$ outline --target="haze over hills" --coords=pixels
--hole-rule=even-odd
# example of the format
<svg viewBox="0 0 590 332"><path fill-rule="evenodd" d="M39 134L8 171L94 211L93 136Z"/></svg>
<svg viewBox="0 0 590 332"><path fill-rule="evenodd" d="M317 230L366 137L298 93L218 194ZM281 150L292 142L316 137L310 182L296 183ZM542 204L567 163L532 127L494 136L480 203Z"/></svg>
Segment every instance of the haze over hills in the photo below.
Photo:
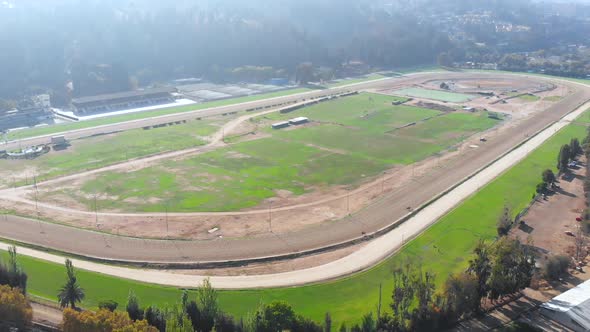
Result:
<svg viewBox="0 0 590 332"><path fill-rule="evenodd" d="M212 1L113 1L36 0L16 1L5 0L0 7L0 41L4 46L0 59L0 98L13 100L41 92L49 92L56 104L67 104L70 93L65 87L69 81L73 97L126 90L183 77L200 77L217 82L263 81L273 77L281 77L301 81L296 69L305 62L314 67L314 81L346 75L341 64L360 60L367 68L382 69L438 64L450 65L456 62L499 62L507 52L529 52L585 42L590 29L588 22L588 8L582 5L574 11L575 17L566 16L572 8L563 8L563 13L552 14L546 7L526 0L471 1L461 0L440 2L431 0L397 1L335 0L238 1L234 0Z"/></svg>

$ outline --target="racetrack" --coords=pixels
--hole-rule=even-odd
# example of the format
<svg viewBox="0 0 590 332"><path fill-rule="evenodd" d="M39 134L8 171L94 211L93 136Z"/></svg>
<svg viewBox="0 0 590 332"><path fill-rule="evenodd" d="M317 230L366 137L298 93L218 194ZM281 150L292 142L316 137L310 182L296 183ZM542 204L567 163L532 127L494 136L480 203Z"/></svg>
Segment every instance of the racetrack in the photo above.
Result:
<svg viewBox="0 0 590 332"><path fill-rule="evenodd" d="M362 241L364 237L389 227L407 214L406 206L417 207L422 205L487 165L538 131L555 122L590 98L590 89L578 84L561 82L577 91L548 109L514 127L509 128L498 137L477 149L464 151L461 158L444 167L435 169L423 177L415 179L416 186L408 186L384 196L374 204L343 220L325 223L286 234L269 234L252 238L228 239L218 239L207 241L171 241L131 238L103 234L54 224L42 223L30 219L8 216L0 219L0 236L22 242L85 256L116 261L150 263L175 263L191 265L207 262L243 261L280 256L288 257L306 252L321 250L356 241ZM355 85L354 90L396 85L400 86L417 83L426 79L445 78L515 77L502 74L489 74L431 73L415 75L408 78L383 80ZM404 227L411 227L405 238L423 229L416 216L388 234L403 234ZM268 212L263 210L236 213L260 214L262 219ZM353 272L353 267L357 263L350 263L348 273ZM324 274L328 280L337 274ZM117 214L102 213L101 218ZM210 112L228 112L225 106L222 111L214 110ZM261 101L260 105L277 102ZM245 109L242 104L232 109ZM340 91L349 91L352 87L345 87ZM436 222L431 217L426 224ZM64 209L63 214L75 213ZM108 127L93 130L112 130ZM149 214L149 216L160 216L163 214ZM291 96L279 98L303 98ZM396 248L383 251L389 253ZM318 275L310 273L316 280ZM306 279L299 283L311 282ZM131 126L139 126L134 121ZM448 211L448 207L439 211ZM476 188L470 187L473 193ZM415 224L419 226L405 226Z"/></svg>
<svg viewBox="0 0 590 332"><path fill-rule="evenodd" d="M435 222L449 210L468 197L479 188L492 180L525 157L534 149L551 137L554 133L568 124L590 107L590 103L586 103L556 123L543 130L538 134L498 160L419 212L405 223L350 255L330 263L316 267L283 273L249 276L215 277L210 278L214 287L222 289L236 289L291 286L311 283L333 279L365 269L377 263L402 246L405 241L417 235ZM183 275L157 270L140 270L106 265L84 261L74 260L74 264L79 268L143 282L183 287L192 287L202 281L205 277L201 276ZM26 248L18 247L19 253L58 263L64 262L62 257ZM2 249L8 248L8 244L3 244Z"/></svg>

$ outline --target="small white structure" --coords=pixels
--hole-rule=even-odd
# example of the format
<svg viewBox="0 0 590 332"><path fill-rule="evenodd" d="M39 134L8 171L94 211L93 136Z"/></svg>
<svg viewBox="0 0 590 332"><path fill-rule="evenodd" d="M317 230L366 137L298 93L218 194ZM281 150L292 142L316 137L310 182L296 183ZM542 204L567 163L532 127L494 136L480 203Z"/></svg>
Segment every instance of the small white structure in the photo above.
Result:
<svg viewBox="0 0 590 332"><path fill-rule="evenodd" d="M291 119L287 122L292 125L299 125L304 124L309 122L309 119L306 117L298 117L296 118Z"/></svg>
<svg viewBox="0 0 590 332"><path fill-rule="evenodd" d="M554 321L575 331L590 331L590 279L576 287L564 293L541 305L540 313Z"/></svg>

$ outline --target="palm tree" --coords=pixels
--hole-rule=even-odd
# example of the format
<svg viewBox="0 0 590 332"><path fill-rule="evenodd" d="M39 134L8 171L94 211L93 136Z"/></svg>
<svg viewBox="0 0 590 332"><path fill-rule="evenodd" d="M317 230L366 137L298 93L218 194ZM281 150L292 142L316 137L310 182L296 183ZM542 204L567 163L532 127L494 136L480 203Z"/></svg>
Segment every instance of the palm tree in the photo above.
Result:
<svg viewBox="0 0 590 332"><path fill-rule="evenodd" d="M84 291L77 282L74 269L72 263L68 258L65 263L67 275L67 281L65 285L61 288L58 294L58 298L61 308L65 308L69 305L72 309L76 309L76 303L82 301L85 297Z"/></svg>

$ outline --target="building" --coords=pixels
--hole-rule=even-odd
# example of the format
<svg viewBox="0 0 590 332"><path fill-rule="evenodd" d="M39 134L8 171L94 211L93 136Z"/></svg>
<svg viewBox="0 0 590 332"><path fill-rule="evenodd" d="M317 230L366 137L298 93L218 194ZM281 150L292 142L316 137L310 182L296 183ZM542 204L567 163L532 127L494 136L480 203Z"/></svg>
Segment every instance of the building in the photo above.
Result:
<svg viewBox="0 0 590 332"><path fill-rule="evenodd" d="M272 124L272 128L275 129L280 129L285 128L290 126L290 123L287 121L283 121L281 122L277 122L279 123Z"/></svg>
<svg viewBox="0 0 590 332"><path fill-rule="evenodd" d="M299 125L304 124L309 122L309 119L306 117L298 117L296 118L291 119L287 122L292 125Z"/></svg>
<svg viewBox="0 0 590 332"><path fill-rule="evenodd" d="M175 102L172 93L177 92L176 88L164 87L166 88L158 88L109 94L76 98L72 100L72 105L75 114L80 116L112 112L130 109L166 104Z"/></svg>
<svg viewBox="0 0 590 332"><path fill-rule="evenodd" d="M540 313L552 320L566 327L575 331L590 331L590 279L576 287L564 293L541 305Z"/></svg>
<svg viewBox="0 0 590 332"><path fill-rule="evenodd" d="M0 131L4 132L11 129L28 127L32 127L43 123L48 124L53 123L54 119L51 110L50 99L49 95L45 94L28 98L19 102L15 109L9 110L0 110Z"/></svg>

